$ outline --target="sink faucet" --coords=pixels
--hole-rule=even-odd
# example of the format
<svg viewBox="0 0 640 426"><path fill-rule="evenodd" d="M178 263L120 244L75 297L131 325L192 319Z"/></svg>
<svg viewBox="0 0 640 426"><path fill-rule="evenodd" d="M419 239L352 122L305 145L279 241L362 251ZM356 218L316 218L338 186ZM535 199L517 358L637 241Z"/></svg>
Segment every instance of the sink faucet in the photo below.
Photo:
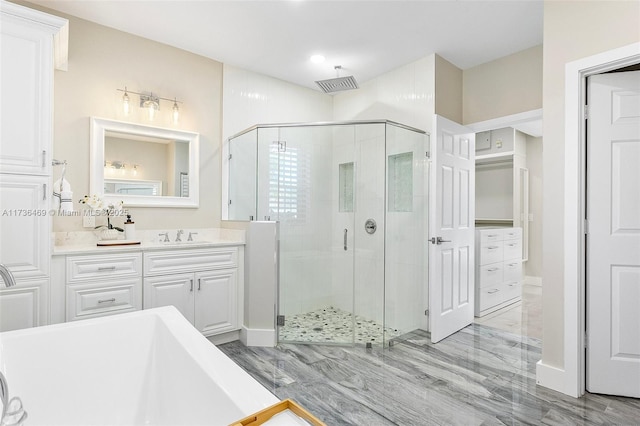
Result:
<svg viewBox="0 0 640 426"><path fill-rule="evenodd" d="M5 287L11 287L16 285L16 283L15 279L13 275L5 265L1 264L0 265L0 275L5 283Z"/></svg>
<svg viewBox="0 0 640 426"><path fill-rule="evenodd" d="M2 411L0 417L0 424L4 426L21 425L27 417L27 413L24 409L20 398L16 397L9 399L8 383L4 375L0 371L0 398L2 402Z"/></svg>
<svg viewBox="0 0 640 426"><path fill-rule="evenodd" d="M199 234L196 232L189 232L188 238L187 241L194 241L193 238L193 236Z"/></svg>
<svg viewBox="0 0 640 426"><path fill-rule="evenodd" d="M161 233L157 234L161 237L164 236L164 240L159 241L162 242L170 242L168 235L168 232L163 232L165 233Z"/></svg>
<svg viewBox="0 0 640 426"><path fill-rule="evenodd" d="M181 241L181 236L184 232L185 231L181 229L177 231L177 234L175 242L181 242L182 240Z"/></svg>

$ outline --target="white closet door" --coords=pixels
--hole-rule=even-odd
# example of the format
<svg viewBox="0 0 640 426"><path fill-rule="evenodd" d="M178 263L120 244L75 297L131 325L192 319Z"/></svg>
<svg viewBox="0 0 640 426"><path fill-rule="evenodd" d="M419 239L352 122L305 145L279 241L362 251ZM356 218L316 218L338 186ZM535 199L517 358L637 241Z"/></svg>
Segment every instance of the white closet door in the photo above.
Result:
<svg viewBox="0 0 640 426"><path fill-rule="evenodd" d="M436 115L434 119L433 131L435 136L431 150L433 163L430 186L432 199L430 203L430 237L433 241L430 245L429 257L431 262L429 269L429 308L430 329L432 342L437 342L472 323L474 316L474 247L475 217L475 135L461 125Z"/></svg>
<svg viewBox="0 0 640 426"><path fill-rule="evenodd" d="M591 392L636 397L640 397L640 71L593 76L589 78L588 89L589 109L587 147L587 216L589 223L587 239L587 390Z"/></svg>

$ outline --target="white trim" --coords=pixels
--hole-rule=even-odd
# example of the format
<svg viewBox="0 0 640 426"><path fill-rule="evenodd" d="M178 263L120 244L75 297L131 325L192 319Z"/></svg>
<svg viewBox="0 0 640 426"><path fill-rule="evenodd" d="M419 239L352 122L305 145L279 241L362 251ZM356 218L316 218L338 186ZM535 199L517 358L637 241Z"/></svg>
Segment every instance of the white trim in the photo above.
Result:
<svg viewBox="0 0 640 426"><path fill-rule="evenodd" d="M246 346L263 347L275 347L276 343L276 329L250 329L244 326L240 331L240 339L242 343Z"/></svg>
<svg viewBox="0 0 640 426"><path fill-rule="evenodd" d="M525 285L542 286L542 277L532 276L525 276L524 281L524 283Z"/></svg>
<svg viewBox="0 0 640 426"><path fill-rule="evenodd" d="M640 62L640 42L628 45L565 64L565 166L564 192L565 200L564 224L564 370L555 371L563 376L560 381L554 379L538 370L541 374L538 378L538 384L574 396L579 396L585 393L585 366L583 334L585 328L584 261L585 255L583 225L585 192L584 181L584 155L585 135L582 116L582 107L585 97L584 89L586 77Z"/></svg>
<svg viewBox="0 0 640 426"><path fill-rule="evenodd" d="M536 365L536 383L545 387L556 390L564 388L564 378L565 370L545 364L541 361L538 361ZM570 395L576 397L579 395Z"/></svg>

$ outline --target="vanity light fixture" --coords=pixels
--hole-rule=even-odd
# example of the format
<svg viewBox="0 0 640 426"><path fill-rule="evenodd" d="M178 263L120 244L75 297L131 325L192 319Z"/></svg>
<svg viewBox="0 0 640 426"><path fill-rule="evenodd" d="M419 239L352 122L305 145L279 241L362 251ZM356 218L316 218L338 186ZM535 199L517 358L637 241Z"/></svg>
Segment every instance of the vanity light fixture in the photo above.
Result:
<svg viewBox="0 0 640 426"><path fill-rule="evenodd" d="M122 98L124 115L129 115L130 111L130 99L129 94L134 94L139 96L139 106L147 110L147 113L149 121L153 121L160 109L160 101L163 100L173 102L172 113L172 120L173 124L178 124L179 118L179 109L178 104L181 103L177 98L171 99L162 97L155 95L151 92L140 92L128 91L126 85L124 89L116 89L125 93Z"/></svg>

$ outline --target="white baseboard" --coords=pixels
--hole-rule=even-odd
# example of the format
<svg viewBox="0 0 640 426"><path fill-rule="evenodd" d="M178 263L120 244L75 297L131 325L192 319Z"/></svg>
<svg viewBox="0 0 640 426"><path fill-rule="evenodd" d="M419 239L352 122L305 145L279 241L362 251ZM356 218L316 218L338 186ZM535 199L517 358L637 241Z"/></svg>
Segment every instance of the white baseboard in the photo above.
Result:
<svg viewBox="0 0 640 426"><path fill-rule="evenodd" d="M276 344L276 333L275 329L249 329L243 326L240 332L240 339L242 343L246 346L267 347L274 347Z"/></svg>
<svg viewBox="0 0 640 426"><path fill-rule="evenodd" d="M555 367L544 364L542 360L537 362L536 367L536 383L541 386L566 394L572 396L577 397L577 395L573 395L569 392L567 392L565 380L565 370L560 368Z"/></svg>
<svg viewBox="0 0 640 426"><path fill-rule="evenodd" d="M524 280L524 284L527 285L542 286L542 277L530 276L525 276Z"/></svg>
<svg viewBox="0 0 640 426"><path fill-rule="evenodd" d="M218 335L210 336L206 338L215 345L219 345L230 342L235 341L240 339L240 331L234 331L225 333Z"/></svg>

